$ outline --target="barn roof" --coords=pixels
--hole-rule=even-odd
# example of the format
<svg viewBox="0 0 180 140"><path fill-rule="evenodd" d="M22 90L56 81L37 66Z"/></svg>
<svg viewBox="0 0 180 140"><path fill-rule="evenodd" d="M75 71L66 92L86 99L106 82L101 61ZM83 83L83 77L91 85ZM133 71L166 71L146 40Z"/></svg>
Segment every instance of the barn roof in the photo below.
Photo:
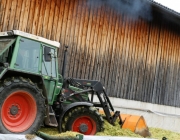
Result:
<svg viewBox="0 0 180 140"><path fill-rule="evenodd" d="M155 6L161 9L162 10L166 10L166 11L178 16L180 16L180 13L177 12L159 3L153 0L146 0L152 3L153 5L154 6Z"/></svg>
<svg viewBox="0 0 180 140"><path fill-rule="evenodd" d="M157 11L162 14L162 15L168 19L173 20L175 22L180 22L180 13L177 12L167 7L162 5L162 4L159 3L154 1L155 0L146 0L151 6L152 4L153 9L156 11Z"/></svg>

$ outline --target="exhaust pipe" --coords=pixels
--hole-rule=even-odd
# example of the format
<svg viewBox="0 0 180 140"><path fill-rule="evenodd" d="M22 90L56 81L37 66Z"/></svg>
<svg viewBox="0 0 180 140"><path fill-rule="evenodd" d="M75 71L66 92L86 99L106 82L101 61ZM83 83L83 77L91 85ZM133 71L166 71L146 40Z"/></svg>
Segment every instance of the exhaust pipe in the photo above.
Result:
<svg viewBox="0 0 180 140"><path fill-rule="evenodd" d="M64 55L63 65L62 70L62 76L64 79L66 67L66 63L67 59L66 61L67 57L67 52L68 46L65 46Z"/></svg>

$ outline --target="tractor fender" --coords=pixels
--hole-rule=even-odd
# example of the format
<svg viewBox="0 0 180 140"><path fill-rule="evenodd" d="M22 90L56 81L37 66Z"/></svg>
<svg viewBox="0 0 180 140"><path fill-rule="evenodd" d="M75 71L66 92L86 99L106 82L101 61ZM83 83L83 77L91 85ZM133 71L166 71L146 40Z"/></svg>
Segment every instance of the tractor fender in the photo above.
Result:
<svg viewBox="0 0 180 140"><path fill-rule="evenodd" d="M62 129L60 124L62 124L62 120L64 116L69 110L78 106L86 106L90 107L94 105L92 103L84 102L75 102L73 103L72 103L66 106L63 110L63 113L62 111L59 117L59 132L62 132Z"/></svg>

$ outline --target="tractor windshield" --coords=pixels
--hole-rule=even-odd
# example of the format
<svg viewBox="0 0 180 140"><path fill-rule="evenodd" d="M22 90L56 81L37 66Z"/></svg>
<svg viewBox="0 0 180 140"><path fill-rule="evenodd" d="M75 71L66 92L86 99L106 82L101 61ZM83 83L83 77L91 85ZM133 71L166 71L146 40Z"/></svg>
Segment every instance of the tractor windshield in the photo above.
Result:
<svg viewBox="0 0 180 140"><path fill-rule="evenodd" d="M12 49L14 48L11 47L13 43L15 40L14 38L0 38L0 62L3 63L8 62L9 64L10 58L7 56L12 55Z"/></svg>
<svg viewBox="0 0 180 140"><path fill-rule="evenodd" d="M19 47L16 61L15 66L16 64L16 68L23 70L32 72L36 72L36 73L38 72L39 62L40 56L39 58L40 52L40 43L35 41L24 38L21 38Z"/></svg>

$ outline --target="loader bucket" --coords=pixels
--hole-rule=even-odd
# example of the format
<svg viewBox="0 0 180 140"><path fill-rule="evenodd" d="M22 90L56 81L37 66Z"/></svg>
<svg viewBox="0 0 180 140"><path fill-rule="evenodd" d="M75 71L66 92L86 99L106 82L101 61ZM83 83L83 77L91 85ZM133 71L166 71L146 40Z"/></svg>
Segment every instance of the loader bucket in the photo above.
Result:
<svg viewBox="0 0 180 140"><path fill-rule="evenodd" d="M140 135L144 137L148 137L152 135L151 134L143 116L139 116L127 114L120 114L121 120L122 118L123 125L121 127L124 129L128 129L135 133ZM100 115L101 114L104 114L104 111L103 110L99 110ZM110 113L113 115L113 112Z"/></svg>
<svg viewBox="0 0 180 140"><path fill-rule="evenodd" d="M137 134L138 134L144 137L148 137L151 136L151 132L150 134L149 129L147 125L146 124L145 120L143 116L139 116L126 114L122 114L120 115L121 117L123 122L124 122L122 126L123 129L129 129Z"/></svg>

